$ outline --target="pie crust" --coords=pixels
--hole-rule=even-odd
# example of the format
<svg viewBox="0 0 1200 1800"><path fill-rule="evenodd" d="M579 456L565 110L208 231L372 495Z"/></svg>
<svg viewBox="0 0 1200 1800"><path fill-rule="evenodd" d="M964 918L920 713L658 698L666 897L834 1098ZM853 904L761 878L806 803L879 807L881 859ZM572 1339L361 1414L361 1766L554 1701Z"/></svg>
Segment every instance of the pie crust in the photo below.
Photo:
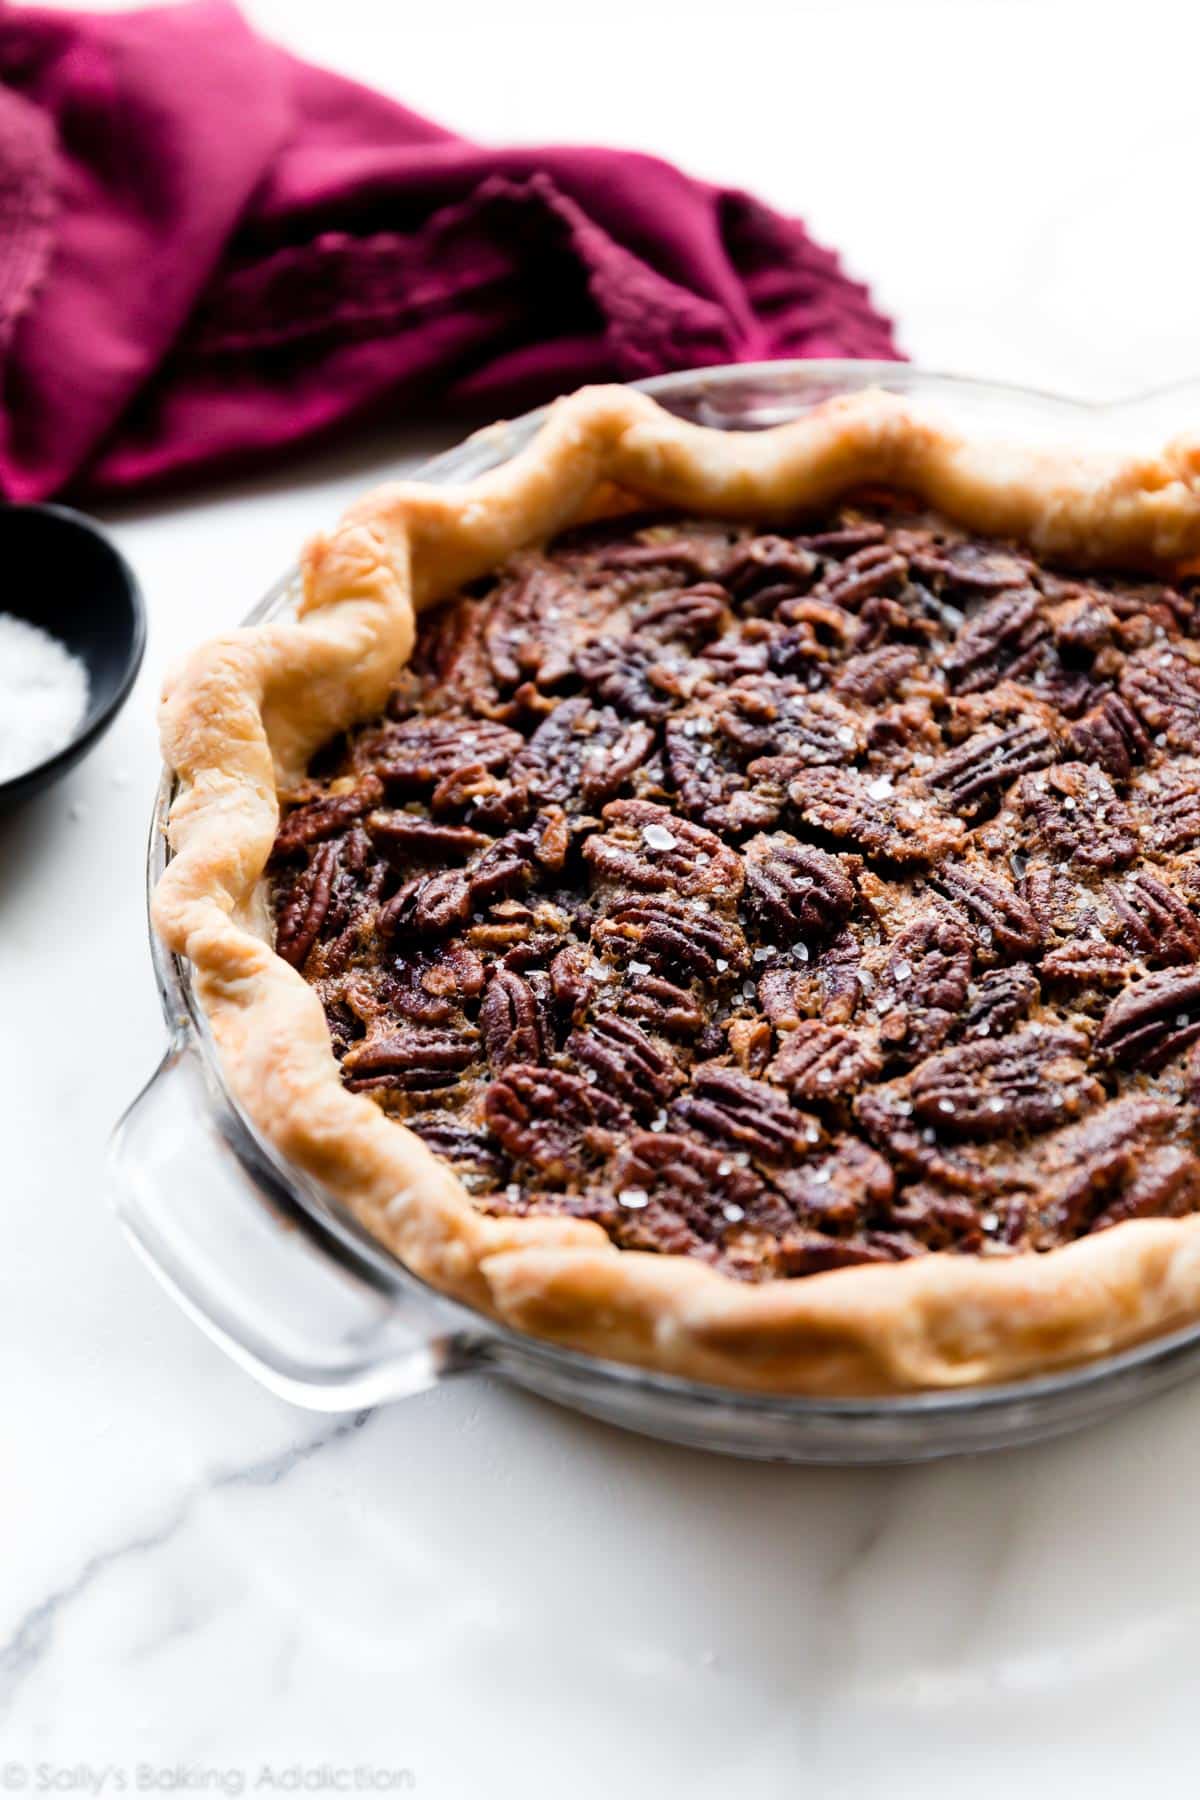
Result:
<svg viewBox="0 0 1200 1800"><path fill-rule="evenodd" d="M415 612L581 519L647 502L735 519L821 508L866 483L914 493L953 522L1074 566L1165 573L1200 555L1200 442L1177 440L1156 457L1006 448L958 435L898 396L877 390L830 402L795 422L759 433L726 433L683 423L631 389L586 389L555 404L534 441L506 464L463 487L392 483L370 494L305 551L298 617L228 633L198 648L168 680L160 718L165 755L179 782L168 831L173 854L153 899L153 924L170 949L189 960L230 1088L261 1134L299 1169L318 1180L406 1265L439 1289L510 1326L582 1351L707 1383L828 1397L945 1388L1013 1379L1111 1352L1200 1318L1200 1216L1131 1221L1049 1252L988 1259L940 1254L749 1286L688 1256L619 1250L595 1222L543 1216L493 1217L477 1211L455 1174L413 1133L341 1083L317 993L274 952L264 876L279 821L278 792L298 786L312 753L335 732L379 713L415 639Z"/></svg>

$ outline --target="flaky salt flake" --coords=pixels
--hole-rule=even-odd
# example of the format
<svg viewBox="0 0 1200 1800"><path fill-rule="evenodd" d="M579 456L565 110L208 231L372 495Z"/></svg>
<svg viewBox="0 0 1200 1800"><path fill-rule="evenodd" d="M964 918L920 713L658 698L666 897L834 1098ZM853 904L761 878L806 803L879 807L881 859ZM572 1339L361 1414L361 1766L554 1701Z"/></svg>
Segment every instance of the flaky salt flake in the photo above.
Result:
<svg viewBox="0 0 1200 1800"><path fill-rule="evenodd" d="M745 1209L733 1202L724 1204L722 1211L725 1220L730 1223L738 1223L745 1219Z"/></svg>
<svg viewBox="0 0 1200 1800"><path fill-rule="evenodd" d="M656 824L651 824L643 827L642 834L643 840L648 848L659 851L668 851L676 847L676 838L666 827Z"/></svg>
<svg viewBox="0 0 1200 1800"><path fill-rule="evenodd" d="M631 975L640 976L646 975L650 973L650 965L644 962L631 960L628 965L628 970Z"/></svg>
<svg viewBox="0 0 1200 1800"><path fill-rule="evenodd" d="M855 733L849 726L843 726L838 728L835 735L839 744L847 748L853 748L856 743Z"/></svg>
<svg viewBox="0 0 1200 1800"><path fill-rule="evenodd" d="M621 1190L617 1196L619 1203L630 1210L639 1210L645 1208L649 1201L649 1196L645 1189L632 1187Z"/></svg>
<svg viewBox="0 0 1200 1800"><path fill-rule="evenodd" d="M807 945L802 942L798 942L793 945L793 953L799 961L806 964L809 960L809 950Z"/></svg>
<svg viewBox="0 0 1200 1800"><path fill-rule="evenodd" d="M721 958L716 958L715 963L716 970L722 973L727 971L729 966L727 959Z"/></svg>
<svg viewBox="0 0 1200 1800"><path fill-rule="evenodd" d="M894 790L891 777L885 774L869 784L867 788L868 796L875 800L883 799L891 795Z"/></svg>

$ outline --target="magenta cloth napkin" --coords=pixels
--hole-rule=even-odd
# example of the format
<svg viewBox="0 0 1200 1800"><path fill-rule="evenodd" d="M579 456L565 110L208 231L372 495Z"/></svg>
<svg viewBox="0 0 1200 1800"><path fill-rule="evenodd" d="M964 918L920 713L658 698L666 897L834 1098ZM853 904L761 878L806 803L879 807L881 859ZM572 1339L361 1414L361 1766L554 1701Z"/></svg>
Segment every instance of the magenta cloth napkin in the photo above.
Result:
<svg viewBox="0 0 1200 1800"><path fill-rule="evenodd" d="M891 327L804 228L744 194L703 184L650 156L598 148L487 149L463 140L365 88L301 62L255 35L227 0L194 0L190 5L103 16L0 7L0 488L10 499L37 499L67 488L120 492L216 469L244 468L367 414L512 412L588 380L637 378L672 368L792 356L895 357Z"/></svg>

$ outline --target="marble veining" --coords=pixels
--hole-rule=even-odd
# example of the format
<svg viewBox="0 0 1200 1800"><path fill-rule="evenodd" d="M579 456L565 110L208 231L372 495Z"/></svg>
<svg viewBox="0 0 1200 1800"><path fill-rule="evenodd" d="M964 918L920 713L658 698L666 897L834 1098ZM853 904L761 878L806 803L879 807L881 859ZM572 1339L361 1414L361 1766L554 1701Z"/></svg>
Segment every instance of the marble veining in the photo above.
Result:
<svg viewBox="0 0 1200 1800"><path fill-rule="evenodd" d="M300 1465L366 1426L373 1414L363 1410L256 1462L216 1473L181 1496L157 1525L90 1554L70 1579L40 1600L19 1619L10 1635L0 1646L0 1726L10 1716L22 1684L52 1650L56 1633L69 1624L69 1610L99 1582L116 1574L119 1579L128 1560L143 1558L171 1546L202 1495L237 1486L276 1487ZM168 1641L165 1633L157 1644Z"/></svg>

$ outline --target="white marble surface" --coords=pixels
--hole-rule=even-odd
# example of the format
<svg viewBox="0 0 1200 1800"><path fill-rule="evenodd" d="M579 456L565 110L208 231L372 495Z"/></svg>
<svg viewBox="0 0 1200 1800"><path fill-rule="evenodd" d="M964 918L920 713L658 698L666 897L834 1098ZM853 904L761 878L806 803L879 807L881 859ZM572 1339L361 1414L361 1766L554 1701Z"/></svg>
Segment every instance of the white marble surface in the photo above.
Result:
<svg viewBox="0 0 1200 1800"><path fill-rule="evenodd" d="M157 1060L162 1034L145 948L141 855L156 766L151 702L167 660L206 631L233 622L356 485L416 446L399 432L392 440L181 506L124 509L114 524L150 598L151 638L139 689L104 745L48 800L0 824L0 1060L5 1248L0 1260L0 1783L15 1791L269 1791L302 1765L318 1791L363 1765L431 1795L931 1795L1193 1793L1200 1771L1193 1721L1200 1656L1200 1566L1192 1475L1200 1476L1200 1387L1082 1437L1039 1450L913 1470L857 1473L746 1466L642 1443L475 1378L367 1417L317 1419L268 1398L192 1328L131 1258L103 1203L101 1166L110 1125ZM1196 25L1188 10L1160 4L765 4L667 6L612 0L601 16L547 4L391 6L380 0L262 0L250 9L273 32L483 136L622 138L758 188L839 242L903 321L906 346L928 362L1107 395L1200 372L1195 300L1200 249L1189 219Z"/></svg>

